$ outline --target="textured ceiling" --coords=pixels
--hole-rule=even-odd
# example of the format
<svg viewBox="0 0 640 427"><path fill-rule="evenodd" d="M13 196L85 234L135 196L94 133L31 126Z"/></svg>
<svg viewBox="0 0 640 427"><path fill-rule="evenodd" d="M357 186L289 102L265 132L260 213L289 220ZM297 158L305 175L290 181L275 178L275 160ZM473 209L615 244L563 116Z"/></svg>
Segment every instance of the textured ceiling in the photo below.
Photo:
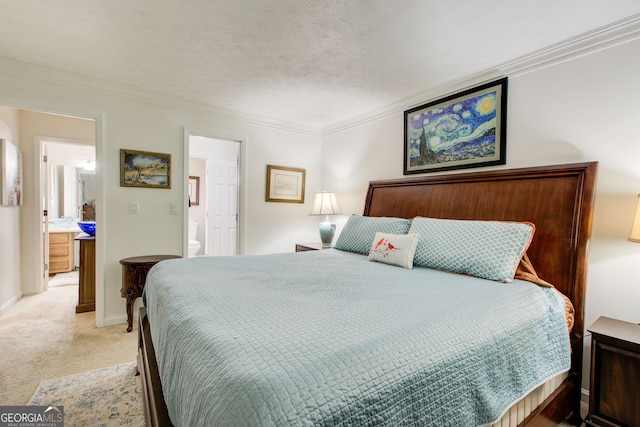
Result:
<svg viewBox="0 0 640 427"><path fill-rule="evenodd" d="M0 58L30 63L122 84L184 101L245 113L316 129L322 129L380 109L444 85L619 20L640 13L640 1L632 0L321 0L0 0Z"/></svg>

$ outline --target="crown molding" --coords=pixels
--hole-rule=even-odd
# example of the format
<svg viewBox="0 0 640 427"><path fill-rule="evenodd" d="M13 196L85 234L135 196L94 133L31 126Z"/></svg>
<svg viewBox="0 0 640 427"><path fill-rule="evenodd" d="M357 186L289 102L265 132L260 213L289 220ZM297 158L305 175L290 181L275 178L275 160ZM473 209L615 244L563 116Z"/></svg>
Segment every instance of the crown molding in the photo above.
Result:
<svg viewBox="0 0 640 427"><path fill-rule="evenodd" d="M219 117L265 127L318 137L322 136L319 129L288 122L271 119L263 116L249 114L229 109L214 107L165 96L156 92L142 90L131 85L117 83L80 74L50 68L34 64L26 63L5 58L0 58L0 75L30 80L113 96L139 102L143 102L167 108L179 109L196 113L211 114Z"/></svg>
<svg viewBox="0 0 640 427"><path fill-rule="evenodd" d="M443 84L420 94L396 103L337 124L323 128L321 132L323 137L342 132L401 113L413 107L438 98L505 76L516 77L569 61L626 43L640 38L640 13L627 18L544 48L476 74Z"/></svg>
<svg viewBox="0 0 640 427"><path fill-rule="evenodd" d="M22 78L84 90L157 105L169 108L176 108L197 113L209 114L235 121L318 137L323 137L342 132L401 113L410 108L424 103L429 100L448 95L500 77L516 77L611 48L640 38L640 13L539 50L484 71L442 84L434 88L398 102L339 123L319 129L257 115L246 114L238 111L205 105L165 96L155 92L147 91L128 85L116 83L83 75L12 60L0 57L0 75Z"/></svg>
<svg viewBox="0 0 640 427"><path fill-rule="evenodd" d="M496 68L503 73L512 76L518 76L599 52L640 38L640 13L625 19L555 44L522 57L508 62Z"/></svg>

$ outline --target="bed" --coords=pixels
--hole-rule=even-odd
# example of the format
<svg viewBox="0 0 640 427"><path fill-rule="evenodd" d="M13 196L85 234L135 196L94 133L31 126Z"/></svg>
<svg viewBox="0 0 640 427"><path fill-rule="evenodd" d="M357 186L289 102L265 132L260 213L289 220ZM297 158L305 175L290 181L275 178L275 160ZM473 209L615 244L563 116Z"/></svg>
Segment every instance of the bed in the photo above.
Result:
<svg viewBox="0 0 640 427"><path fill-rule="evenodd" d="M356 220L368 224L391 219L409 219L406 235L432 234L429 227L453 224L519 224L536 225L532 240L525 245L528 274L552 283L555 289L522 280L485 279L428 268L403 268L383 262L369 262L369 257L349 248L347 237L339 236L340 250L223 258L172 260L157 264L148 274L144 307L140 311L138 369L142 378L147 425L185 425L487 425L496 421L508 425L553 425L565 419L577 425L579 413L587 256L592 217L597 163L573 164L370 182L363 215ZM574 305L571 331L557 319L565 313L560 292ZM458 300L435 300L435 296L455 289ZM502 346L515 349L517 356L504 357ZM413 249L422 262L426 259L424 246ZM205 284L212 281L213 295L204 292ZM514 359L522 359L524 366L511 366ZM549 308L541 315L536 303ZM503 307L489 306L479 305L480 300ZM469 345L477 341L482 350ZM427 293L422 283L431 283ZM423 311L434 315L423 319ZM504 382L505 389L492 386Z"/></svg>

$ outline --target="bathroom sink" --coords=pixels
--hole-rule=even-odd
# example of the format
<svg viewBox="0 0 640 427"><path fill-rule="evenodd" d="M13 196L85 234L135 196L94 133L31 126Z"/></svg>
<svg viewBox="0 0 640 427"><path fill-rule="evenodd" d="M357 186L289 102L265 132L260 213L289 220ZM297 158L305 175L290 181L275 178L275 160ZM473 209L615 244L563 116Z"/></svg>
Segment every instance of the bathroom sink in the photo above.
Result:
<svg viewBox="0 0 640 427"><path fill-rule="evenodd" d="M80 229L84 232L90 235L95 235L96 226L96 222L94 221L78 221L77 223Z"/></svg>

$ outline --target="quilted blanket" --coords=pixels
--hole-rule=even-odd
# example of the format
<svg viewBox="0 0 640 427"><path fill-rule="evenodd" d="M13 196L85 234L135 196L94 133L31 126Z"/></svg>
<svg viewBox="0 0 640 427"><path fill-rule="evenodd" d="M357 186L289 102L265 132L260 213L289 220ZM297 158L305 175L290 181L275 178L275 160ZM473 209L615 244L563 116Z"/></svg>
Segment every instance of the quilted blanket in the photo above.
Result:
<svg viewBox="0 0 640 427"><path fill-rule="evenodd" d="M152 268L147 277L145 300L170 419L177 426L475 426L491 424L513 403L546 380L570 368L570 351L563 302L554 290L523 281L501 283L422 268L406 269L368 261L366 256L335 250L254 256L195 258L163 261Z"/></svg>

